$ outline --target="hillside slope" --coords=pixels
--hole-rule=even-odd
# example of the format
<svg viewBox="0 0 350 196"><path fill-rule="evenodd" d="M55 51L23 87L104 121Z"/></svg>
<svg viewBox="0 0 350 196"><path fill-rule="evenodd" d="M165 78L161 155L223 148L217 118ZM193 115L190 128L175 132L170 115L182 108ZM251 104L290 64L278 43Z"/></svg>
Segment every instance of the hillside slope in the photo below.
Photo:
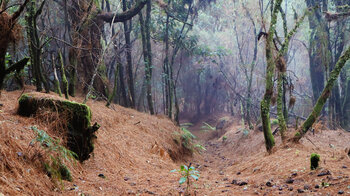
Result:
<svg viewBox="0 0 350 196"><path fill-rule="evenodd" d="M93 156L82 164L78 164L73 170L73 183L66 182L63 191L54 187L49 178L42 170L40 163L33 161L33 148L29 145L35 136L30 127L34 125L50 133L49 126L52 122L46 122L36 118L27 118L16 115L17 100L22 92L16 91L14 92L3 92L0 101L2 105L0 115L0 192L6 195L19 195L23 194L30 195L76 195L80 193L95 195L120 195L142 193L159 193L176 188L176 184L169 180L177 180L168 172L177 167L168 152L172 152L173 158L180 158L179 148L172 139L172 134L179 129L167 118L160 116L152 116L115 105L110 108L106 108L104 103L91 100L87 103L91 108L93 114L92 121L100 123L101 127L98 131ZM34 93L38 96L60 98L54 94L50 95ZM72 99L76 101L81 101L80 97ZM169 182L168 186L164 185L165 179ZM98 174L103 174L106 178L101 178Z"/></svg>

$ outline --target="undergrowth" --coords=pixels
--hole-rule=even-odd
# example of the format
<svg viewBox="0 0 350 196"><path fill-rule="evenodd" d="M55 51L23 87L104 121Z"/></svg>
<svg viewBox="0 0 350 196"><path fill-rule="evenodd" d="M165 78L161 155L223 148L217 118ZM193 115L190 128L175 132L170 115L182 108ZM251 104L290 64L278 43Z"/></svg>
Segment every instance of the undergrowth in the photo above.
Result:
<svg viewBox="0 0 350 196"><path fill-rule="evenodd" d="M63 186L62 180L72 181L72 176L70 171L66 164L76 163L77 154L69 150L60 144L60 140L56 140L51 137L43 130L40 130L34 126L30 128L35 132L36 138L31 142L34 146L35 143L39 144L40 148L44 151L43 162L43 166L49 177L53 180L56 185L58 185L58 182Z"/></svg>
<svg viewBox="0 0 350 196"><path fill-rule="evenodd" d="M196 152L201 153L199 152L204 151L206 150L201 144L195 143L194 144L194 139L196 139L196 136L191 133L188 129L189 125L182 124L180 128L181 131L179 132L174 132L174 140L177 144L181 144L184 148L191 152L191 153Z"/></svg>

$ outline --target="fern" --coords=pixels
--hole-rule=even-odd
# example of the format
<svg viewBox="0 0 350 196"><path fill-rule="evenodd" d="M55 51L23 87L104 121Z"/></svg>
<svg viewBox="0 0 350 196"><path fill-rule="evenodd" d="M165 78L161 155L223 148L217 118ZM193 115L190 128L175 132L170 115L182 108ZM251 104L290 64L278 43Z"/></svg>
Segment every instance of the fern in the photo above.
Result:
<svg viewBox="0 0 350 196"><path fill-rule="evenodd" d="M205 132L210 131L215 131L216 129L216 127L214 127L209 124L205 122L202 123L204 124L201 128L201 130Z"/></svg>
<svg viewBox="0 0 350 196"><path fill-rule="evenodd" d="M180 144L181 143L184 148L185 148L192 152L190 153L196 152L201 153L199 152L207 150L201 145L199 144L194 144L194 139L196 139L196 136L191 133L186 126L184 128L182 125L181 130L181 132L174 132L174 137L175 135L174 141L178 144Z"/></svg>
<svg viewBox="0 0 350 196"><path fill-rule="evenodd" d="M69 169L65 163L76 163L77 154L60 145L60 141L56 140L51 137L43 130L40 130L34 126L30 128L35 132L36 136L31 143L38 143L48 157L48 160L43 163L45 170L51 178L55 181L59 181L63 186L62 180L72 181L72 177Z"/></svg>

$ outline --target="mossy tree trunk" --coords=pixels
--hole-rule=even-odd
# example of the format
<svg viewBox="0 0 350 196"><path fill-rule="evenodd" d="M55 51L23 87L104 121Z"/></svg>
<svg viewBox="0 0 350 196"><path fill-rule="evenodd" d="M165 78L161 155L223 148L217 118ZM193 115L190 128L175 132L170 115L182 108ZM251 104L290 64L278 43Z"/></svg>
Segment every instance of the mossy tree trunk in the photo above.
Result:
<svg viewBox="0 0 350 196"><path fill-rule="evenodd" d="M25 58L11 65L6 69L5 65L5 61L4 60L4 65L2 67L0 63L0 90L4 89L3 88L3 84L6 76L11 73L14 72L15 72L19 73L27 64L29 60L29 58ZM0 58L0 62L1 64L1 60Z"/></svg>
<svg viewBox="0 0 350 196"><path fill-rule="evenodd" d="M27 8L27 14L26 18L27 26L27 34L28 38L30 55L31 59L32 70L35 81L36 87L38 92L42 91L42 86L43 84L47 93L50 91L50 87L48 82L43 73L42 69L42 61L41 57L42 49L41 42L39 38L37 27L37 23L36 21L38 17L41 13L44 5L46 1L44 0L38 9L36 7L36 1L32 0L31 0Z"/></svg>
<svg viewBox="0 0 350 196"><path fill-rule="evenodd" d="M277 14L281 6L282 0L276 0L272 13L271 18L270 26L266 42L266 57L267 61L266 76L266 80L265 93L262 101L261 102L261 114L262 124L265 141L265 145L268 152L270 153L275 144L274 138L272 134L270 120L270 105L273 92L273 88L274 84L273 79L276 65L275 63L275 59L273 54L273 50L274 46L273 40L276 29L277 18Z"/></svg>
<svg viewBox="0 0 350 196"><path fill-rule="evenodd" d="M280 10L283 20L283 24L285 39L278 53L277 59L276 59L278 75L277 78L277 114L279 123L279 127L281 135L282 141L285 141L286 137L285 136L286 129L287 131L286 121L288 114L285 110L286 110L285 91L286 91L284 82L286 77L286 73L287 63L285 59L285 56L287 56L288 47L289 47L290 40L292 37L297 31L304 20L307 14L309 14L309 11L306 11L302 17L298 20L293 29L289 32L288 31L287 26L287 22L285 17L285 13L283 11L281 7Z"/></svg>
<svg viewBox="0 0 350 196"><path fill-rule="evenodd" d="M69 90L68 81L66 77L63 58L62 55L62 54L63 53L59 52L59 56L61 68L61 76L62 80L63 92L64 94L66 99L69 99Z"/></svg>
<svg viewBox="0 0 350 196"><path fill-rule="evenodd" d="M318 99L313 109L313 110L308 117L301 127L301 128L295 135L293 139L297 141L302 138L312 126L315 122L319 116L328 98L330 97L332 89L337 80L340 73L342 69L346 63L350 58L350 46L340 58L336 64L335 67L330 74L329 79L325 87L322 92L321 96Z"/></svg>

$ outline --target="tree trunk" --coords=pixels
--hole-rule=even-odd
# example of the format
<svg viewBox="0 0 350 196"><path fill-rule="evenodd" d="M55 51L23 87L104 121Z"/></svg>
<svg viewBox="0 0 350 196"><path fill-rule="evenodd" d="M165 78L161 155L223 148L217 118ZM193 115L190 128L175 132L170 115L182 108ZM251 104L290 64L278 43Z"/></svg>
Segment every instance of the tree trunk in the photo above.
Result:
<svg viewBox="0 0 350 196"><path fill-rule="evenodd" d="M63 88L63 92L65 96L66 99L69 99L69 94L68 83L65 72L64 65L63 57L61 53L62 52L59 52L59 56L61 68L61 75Z"/></svg>
<svg viewBox="0 0 350 196"><path fill-rule="evenodd" d="M53 71L54 69L54 76L55 90L57 94L59 94L60 97L62 97L62 93L61 89L60 84L57 73L56 64L55 60L54 55L51 56Z"/></svg>
<svg viewBox="0 0 350 196"><path fill-rule="evenodd" d="M311 30L309 53L309 59L311 79L313 94L313 101L315 104L321 92L324 87L324 80L325 82L324 75L326 66L323 57L325 57L325 50L328 50L324 46L324 42L328 42L325 35L325 31L324 27L326 25L322 19L322 6L326 6L317 0L306 0L307 7L312 9L319 5L319 7L315 9L314 14L308 15L309 22L309 26Z"/></svg>
<svg viewBox="0 0 350 196"><path fill-rule="evenodd" d="M143 51L145 66L145 70L146 90L146 94L149 110L152 115L154 114L153 102L152 97L152 85L151 81L152 77L152 56L150 32L151 12L151 0L147 0L146 18L144 21L141 11L139 15L141 31L142 39Z"/></svg>
<svg viewBox="0 0 350 196"><path fill-rule="evenodd" d="M337 63L335 67L330 74L329 80L328 80L326 85L322 92L321 96L320 96L315 105L312 112L310 114L307 119L303 124L300 130L295 134L294 139L295 140L297 141L302 138L312 126L316 120L319 116L328 98L330 97L332 89L337 80L340 73L342 69L346 63L350 58L350 46L346 51L340 58Z"/></svg>
<svg viewBox="0 0 350 196"><path fill-rule="evenodd" d="M119 70L122 65L121 64L121 60L119 55L118 54L116 62L117 60L114 76L114 84L112 92L109 95L108 100L106 106L109 107L113 100L117 92L117 86L119 85L117 85Z"/></svg>
<svg viewBox="0 0 350 196"><path fill-rule="evenodd" d="M170 96L171 93L170 88L170 83L169 64L169 15L167 14L165 33L164 41L165 43L165 56L163 68L164 75L165 93L165 101L166 101L165 106L166 116L167 114L170 119L172 118L172 114L171 110L172 104ZM170 2L169 0L168 4L168 6Z"/></svg>
<svg viewBox="0 0 350 196"><path fill-rule="evenodd" d="M274 84L273 79L274 74L276 65L275 64L275 60L273 54L273 39L276 29L277 18L277 14L281 6L282 0L276 0L272 13L270 26L266 42L266 57L267 61L266 76L266 87L264 97L261 103L261 113L262 125L264 134L266 149L270 153L275 144L274 138L272 134L270 120L270 107L271 99L273 92L273 88Z"/></svg>
<svg viewBox="0 0 350 196"><path fill-rule="evenodd" d="M43 1L43 2L39 8L40 9L36 9L36 1L32 0L31 0L29 4L26 18L27 26L27 33L29 45L29 49L31 60L32 69L35 80L37 91L42 91L42 85L44 85L46 93L50 92L50 88L49 84L45 78L42 71L41 50L41 45L37 29L37 25L36 21L38 16L40 15L42 10L45 3L45 1Z"/></svg>
<svg viewBox="0 0 350 196"><path fill-rule="evenodd" d="M132 19L128 20L130 21L125 21L123 22L124 30L125 41L126 43L125 49L127 64L126 69L127 77L126 77L128 84L129 99L130 105L133 108L135 108L135 94L134 85L133 72L132 57L132 53L131 38L130 38L132 27ZM126 0L124 0L122 1L123 7L123 11L127 11L127 5Z"/></svg>

